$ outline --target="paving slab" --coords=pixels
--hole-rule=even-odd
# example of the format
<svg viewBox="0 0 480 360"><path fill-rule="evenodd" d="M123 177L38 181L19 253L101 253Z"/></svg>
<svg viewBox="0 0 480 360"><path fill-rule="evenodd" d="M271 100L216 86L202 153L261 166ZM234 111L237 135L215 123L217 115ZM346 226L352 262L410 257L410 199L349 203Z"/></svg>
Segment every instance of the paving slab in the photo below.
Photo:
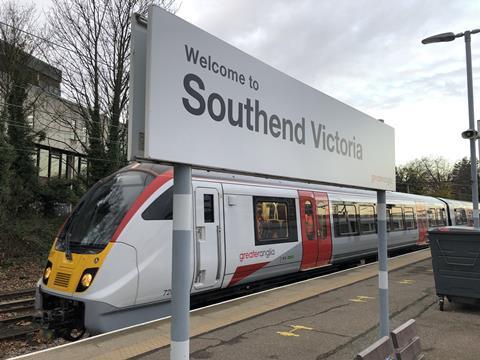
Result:
<svg viewBox="0 0 480 360"><path fill-rule="evenodd" d="M323 359L336 360L353 359L355 355L378 339L378 284L376 278L370 278L257 316L192 338L191 343L191 359L240 359L254 359L301 360L306 359L319 360ZM445 304L445 312L440 312L438 308L431 264L432 260L428 259L391 272L389 277L390 293L391 327L395 328L411 318L416 318L422 349L428 359L478 359L480 355L480 307L455 304ZM135 358L148 360L169 358L169 346Z"/></svg>
<svg viewBox="0 0 480 360"><path fill-rule="evenodd" d="M294 328L293 333L280 335L284 338L299 338L297 332L309 331L313 333L318 332L329 338L326 343L336 344L336 337L354 337L363 330L365 324L357 319L353 319L343 311L351 304L370 304L375 300L377 289L376 279L378 272L378 264L373 263L367 265L307 280L191 311L190 318L190 331L192 338L197 339L191 345L192 356L205 356L195 353L216 346L220 348L225 342L228 344L241 343L245 337L264 327L271 327L262 315L271 314L278 316L273 322L279 328L272 333L287 333ZM69 344L18 357L22 359L49 360L53 358L76 360L127 359L153 353L169 345L170 339L170 321L169 317L157 320L85 339ZM388 268L393 271L419 262L430 257L430 251L426 249L390 259ZM325 325L324 330L319 327L285 323L282 311L286 306L293 320L314 319L325 314L336 318L334 322L321 320ZM373 279L366 283L361 291L347 290L350 286L366 279ZM218 329L223 329L222 337L199 337L199 335L211 334ZM335 325L338 321L350 326L338 332ZM168 351L164 349L156 354L161 358L168 358ZM270 339L261 335L273 345L280 338L276 335ZM422 271L422 267L407 271L409 276ZM304 306L290 306L304 301L313 301ZM412 285L412 280L402 279L404 286ZM324 301L315 301L322 294L328 295ZM233 324L243 323L243 328L240 332ZM350 293L336 293L332 291L341 288ZM206 341L218 341L205 347ZM369 317L376 316L375 311L370 311ZM252 354L255 359L261 354ZM290 325L299 325L291 329ZM335 347L326 349L332 351Z"/></svg>

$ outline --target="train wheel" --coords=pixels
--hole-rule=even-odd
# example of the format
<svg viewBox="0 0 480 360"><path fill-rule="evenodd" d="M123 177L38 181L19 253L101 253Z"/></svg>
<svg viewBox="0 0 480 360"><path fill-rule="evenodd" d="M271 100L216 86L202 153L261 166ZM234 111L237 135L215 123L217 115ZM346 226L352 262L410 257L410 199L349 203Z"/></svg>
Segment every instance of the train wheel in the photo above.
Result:
<svg viewBox="0 0 480 360"><path fill-rule="evenodd" d="M85 333L85 328L71 328L64 330L61 335L62 338L68 341L76 341L82 338Z"/></svg>

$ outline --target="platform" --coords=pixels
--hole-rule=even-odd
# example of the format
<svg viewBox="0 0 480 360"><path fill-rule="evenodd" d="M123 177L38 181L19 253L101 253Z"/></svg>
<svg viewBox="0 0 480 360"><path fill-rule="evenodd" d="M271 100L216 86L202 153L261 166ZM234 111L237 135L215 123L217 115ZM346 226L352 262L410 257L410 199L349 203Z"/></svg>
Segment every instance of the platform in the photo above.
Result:
<svg viewBox="0 0 480 360"><path fill-rule="evenodd" d="M375 341L378 334L377 263L364 266L286 286L276 289L196 310L191 312L191 359L352 359L355 354ZM480 349L480 343L476 340L480 326L480 310L459 305L445 304L446 312L440 312L437 307L429 249L390 259L390 293L391 327L396 326L411 318L416 319L423 349L428 358L443 359L476 359ZM144 359L169 359L169 319L162 319L150 323L87 339L72 344L21 357L25 359L46 359L67 357L71 359L117 359L134 357Z"/></svg>

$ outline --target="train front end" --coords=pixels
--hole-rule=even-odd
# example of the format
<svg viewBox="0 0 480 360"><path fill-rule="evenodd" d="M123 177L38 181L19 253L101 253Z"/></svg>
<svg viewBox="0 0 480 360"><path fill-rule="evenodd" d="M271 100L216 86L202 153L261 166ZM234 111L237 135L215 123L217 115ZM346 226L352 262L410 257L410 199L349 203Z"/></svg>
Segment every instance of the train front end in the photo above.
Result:
<svg viewBox="0 0 480 360"><path fill-rule="evenodd" d="M39 312L41 325L44 329L54 331L56 336L60 336L68 340L75 340L82 336L85 330L92 334L120 327L117 316L108 316L118 313L118 309L124 309L135 304L137 292L137 252L131 241L123 241L121 236L123 229L131 223L136 211L151 193L147 186L160 176L154 168L134 164L98 182L85 194L63 226L55 239L49 254L47 263L37 286L35 305Z"/></svg>

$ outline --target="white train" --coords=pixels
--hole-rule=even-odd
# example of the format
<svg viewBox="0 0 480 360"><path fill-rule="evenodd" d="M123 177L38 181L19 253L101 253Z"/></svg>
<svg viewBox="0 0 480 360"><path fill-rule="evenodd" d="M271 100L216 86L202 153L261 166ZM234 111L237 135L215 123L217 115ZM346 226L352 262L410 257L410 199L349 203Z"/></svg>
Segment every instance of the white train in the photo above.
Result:
<svg viewBox="0 0 480 360"><path fill-rule="evenodd" d="M91 334L100 333L161 317L170 312L173 171L167 166L135 163L96 183L85 195L61 229L53 244L43 275L37 286L36 306L41 312L44 326L55 329L67 339L73 339L85 329ZM363 258L377 252L375 192L346 188L232 175L197 170L193 176L194 231L193 268L191 293L197 293L221 289L294 272L304 271L344 261ZM392 192L387 192L389 249L426 245L428 228L453 224L470 224L472 220L472 207L470 203Z"/></svg>

